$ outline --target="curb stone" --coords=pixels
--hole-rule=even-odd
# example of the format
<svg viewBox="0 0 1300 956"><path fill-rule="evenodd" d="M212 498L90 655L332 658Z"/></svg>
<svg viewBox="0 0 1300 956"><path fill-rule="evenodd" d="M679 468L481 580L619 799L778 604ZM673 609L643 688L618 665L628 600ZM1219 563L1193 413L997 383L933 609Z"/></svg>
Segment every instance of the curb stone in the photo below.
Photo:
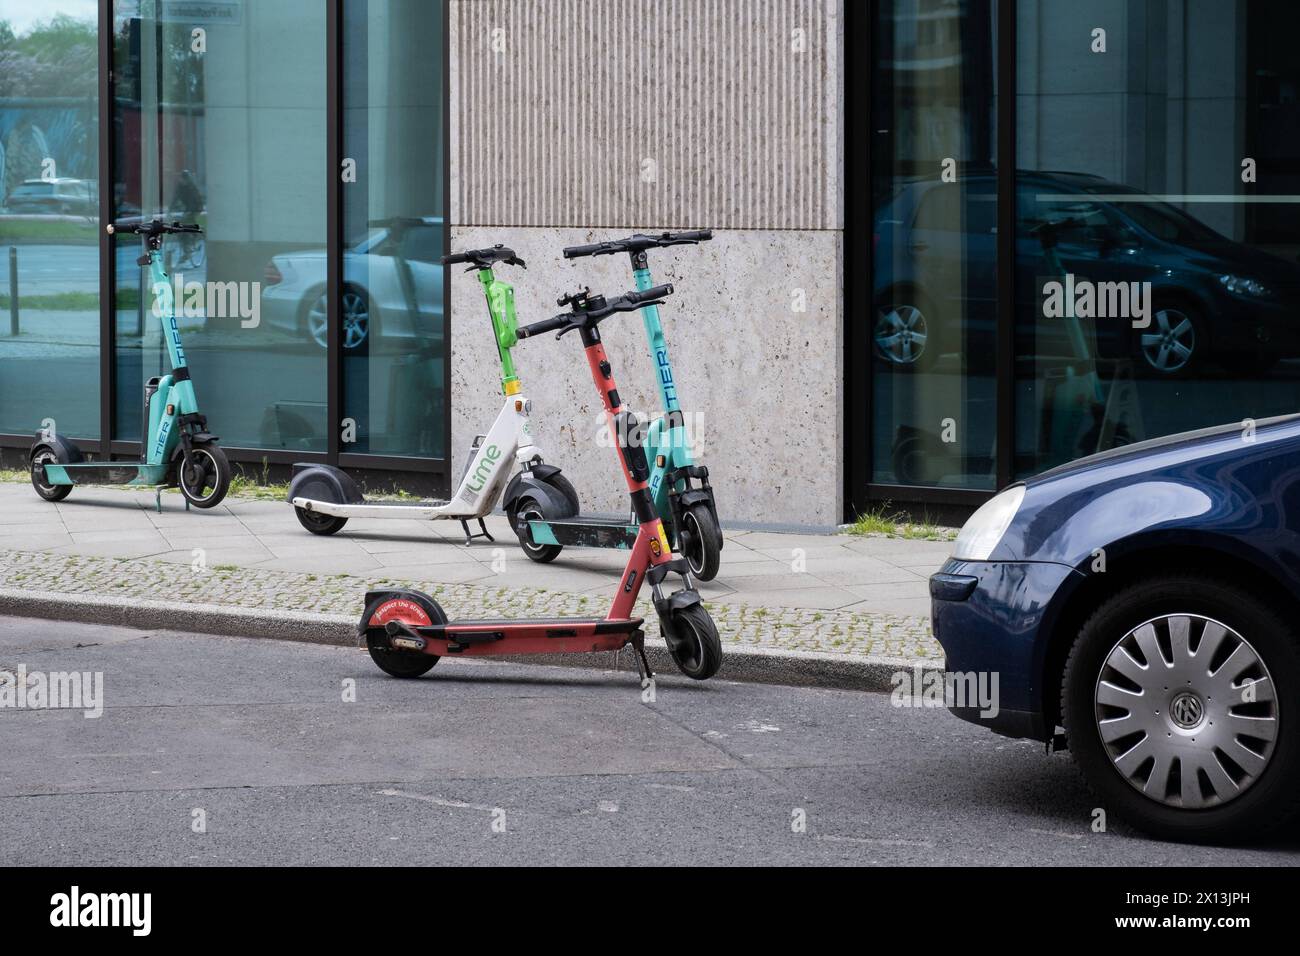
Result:
<svg viewBox="0 0 1300 956"><path fill-rule="evenodd" d="M246 638L250 637L358 648L356 619L340 615L288 610L252 609L210 604L176 604L152 600L126 599L89 594L46 593L36 594L20 589L0 588L0 614L65 621ZM942 662L753 647L724 646L724 664L717 678L734 681L873 691L892 691L891 675L899 671L942 671ZM493 656L492 660L637 672L631 653L605 653ZM678 675L662 640L647 635L646 652L658 676Z"/></svg>

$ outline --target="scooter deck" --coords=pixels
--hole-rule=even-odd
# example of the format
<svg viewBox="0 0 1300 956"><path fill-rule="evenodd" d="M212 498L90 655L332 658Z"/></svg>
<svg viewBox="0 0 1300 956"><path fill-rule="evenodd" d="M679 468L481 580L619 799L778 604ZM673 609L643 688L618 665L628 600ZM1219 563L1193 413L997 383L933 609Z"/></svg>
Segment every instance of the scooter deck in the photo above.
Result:
<svg viewBox="0 0 1300 956"><path fill-rule="evenodd" d="M547 521L533 520L528 522L533 542L540 545L556 545L604 548L630 549L635 542L639 528L636 524L616 519L604 520L592 518L572 518Z"/></svg>
<svg viewBox="0 0 1300 956"><path fill-rule="evenodd" d="M402 649L436 655L485 655L586 652L618 649L627 644L643 625L643 618L575 618L533 620L503 619L462 620L428 625L407 625L406 630L417 635L424 646L417 650L408 644ZM381 646L393 647L392 637L384 626L371 626L364 629L368 639Z"/></svg>
<svg viewBox="0 0 1300 956"><path fill-rule="evenodd" d="M63 464L48 463L44 466L46 481L53 485L80 485L91 484L112 485L119 484L152 487L164 482L170 466L163 464L150 465L137 462L76 462Z"/></svg>
<svg viewBox="0 0 1300 956"><path fill-rule="evenodd" d="M337 517L404 518L408 519L417 518L432 520L443 519L452 520L474 517L474 515L452 513L445 510L451 502L431 499L413 501L338 503L296 497L291 501L294 506L308 511Z"/></svg>

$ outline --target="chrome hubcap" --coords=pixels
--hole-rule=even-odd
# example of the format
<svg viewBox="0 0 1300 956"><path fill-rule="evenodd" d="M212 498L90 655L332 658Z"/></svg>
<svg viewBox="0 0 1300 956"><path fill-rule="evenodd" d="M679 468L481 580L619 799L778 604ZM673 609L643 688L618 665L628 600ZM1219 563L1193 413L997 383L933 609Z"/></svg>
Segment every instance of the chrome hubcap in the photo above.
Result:
<svg viewBox="0 0 1300 956"><path fill-rule="evenodd" d="M1265 662L1245 638L1224 624L1197 614L1166 615L1146 622L1121 638L1107 655L1096 684L1094 703L1098 732L1115 769L1130 785L1158 803L1181 808L1201 808L1220 805L1238 797L1259 779L1271 760L1277 738L1279 714L1274 688Z"/></svg>
<svg viewBox="0 0 1300 956"><path fill-rule="evenodd" d="M880 313L875 332L875 341L878 354L891 363L903 365L912 364L920 358L926 346L928 335L927 322L920 310L912 306L894 306Z"/></svg>
<svg viewBox="0 0 1300 956"><path fill-rule="evenodd" d="M343 334L343 349L353 349L362 344L368 335L368 306L365 298L357 292L345 292L340 301L340 309ZM328 296L321 296L311 310L308 317L309 331L315 341L323 348L328 347Z"/></svg>
<svg viewBox="0 0 1300 956"><path fill-rule="evenodd" d="M1177 371L1187 364L1191 358L1196 345L1195 330L1189 318L1181 312L1171 309L1160 309L1154 316L1153 327L1142 334L1140 340L1143 356L1151 367L1165 373Z"/></svg>

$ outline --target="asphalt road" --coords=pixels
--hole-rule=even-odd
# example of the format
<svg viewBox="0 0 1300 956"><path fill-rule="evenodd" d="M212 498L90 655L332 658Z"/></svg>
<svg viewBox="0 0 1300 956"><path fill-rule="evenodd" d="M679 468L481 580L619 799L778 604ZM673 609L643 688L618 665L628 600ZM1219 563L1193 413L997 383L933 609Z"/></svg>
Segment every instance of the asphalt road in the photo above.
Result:
<svg viewBox="0 0 1300 956"><path fill-rule="evenodd" d="M398 681L381 674L360 650L0 618L0 670L103 672L105 708L99 719L75 711L0 709L0 865L31 864L930 864L1269 865L1300 863L1300 835L1245 850L1191 847L1148 841L1112 818L1106 833L1091 832L1093 802L1066 756L1046 757L1039 746L1000 739L936 710L895 709L887 695L714 682L699 684L664 675L654 704L644 704L635 679L599 671L446 660L419 681ZM343 700L347 680L355 680L355 703ZM791 825L802 812L804 833Z"/></svg>

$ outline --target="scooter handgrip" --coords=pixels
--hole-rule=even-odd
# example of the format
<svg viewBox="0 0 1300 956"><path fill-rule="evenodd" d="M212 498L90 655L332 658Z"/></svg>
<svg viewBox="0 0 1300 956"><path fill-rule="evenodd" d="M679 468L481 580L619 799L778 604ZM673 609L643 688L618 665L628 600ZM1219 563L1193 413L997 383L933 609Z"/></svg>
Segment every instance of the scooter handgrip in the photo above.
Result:
<svg viewBox="0 0 1300 956"><path fill-rule="evenodd" d="M615 243L597 243L593 244L565 247L562 251L563 257L567 259L604 254L610 254L617 251Z"/></svg>
<svg viewBox="0 0 1300 956"><path fill-rule="evenodd" d="M707 241L713 239L712 230L694 230L670 234L669 238L680 241L695 242Z"/></svg>
<svg viewBox="0 0 1300 956"><path fill-rule="evenodd" d="M518 328L516 333L517 337L521 339L530 337L559 329L569 324L571 316L568 312L546 320Z"/></svg>
<svg viewBox="0 0 1300 956"><path fill-rule="evenodd" d="M630 303L637 303L661 299L673 293L673 286L670 284L664 284L639 292L628 292L625 297Z"/></svg>

